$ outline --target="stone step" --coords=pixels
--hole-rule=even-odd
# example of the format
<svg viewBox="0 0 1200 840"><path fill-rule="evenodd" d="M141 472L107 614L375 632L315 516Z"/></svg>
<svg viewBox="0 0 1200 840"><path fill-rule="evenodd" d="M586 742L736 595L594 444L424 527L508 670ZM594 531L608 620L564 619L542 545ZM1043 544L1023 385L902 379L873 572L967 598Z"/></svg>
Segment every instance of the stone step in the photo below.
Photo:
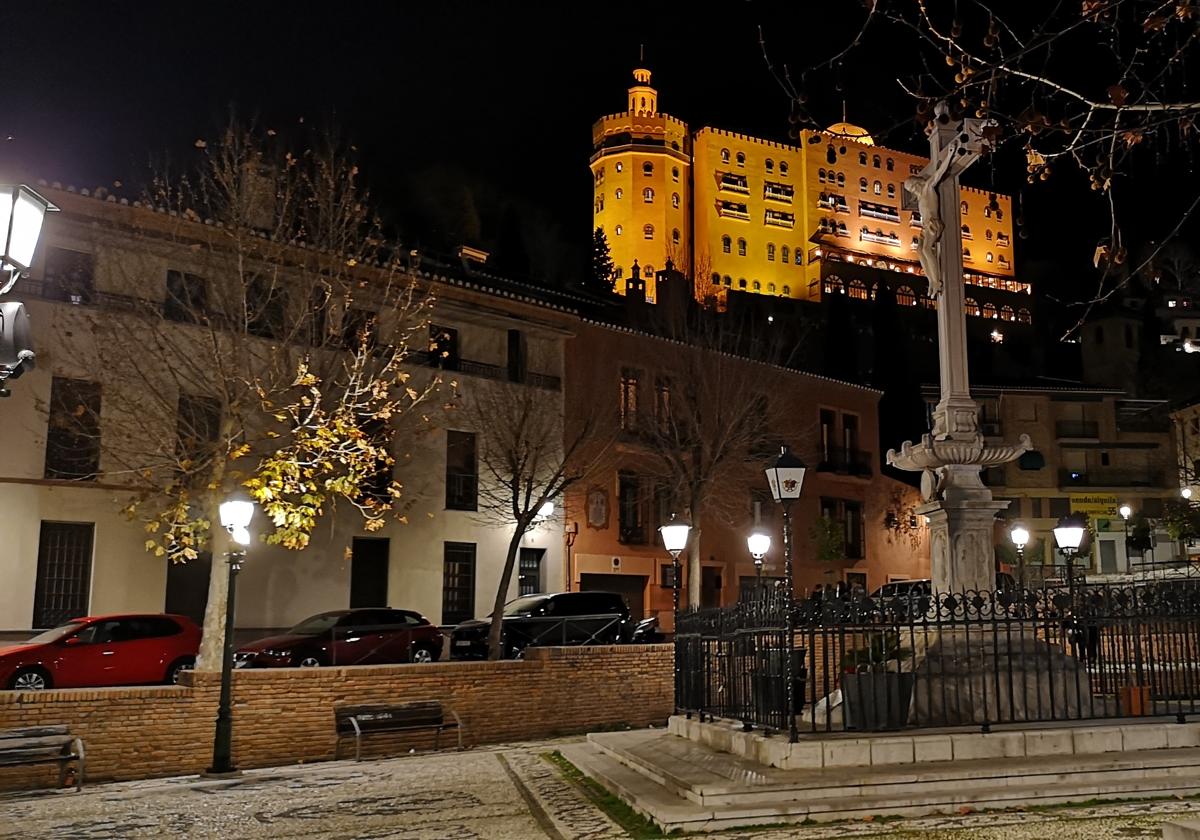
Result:
<svg viewBox="0 0 1200 840"><path fill-rule="evenodd" d="M589 744L680 796L705 805L860 795L864 796L952 790L967 782L1004 787L1025 783L1053 785L1068 781L1081 784L1116 773L1130 779L1150 778L1168 772L1200 776L1200 749L1148 750L1140 752L935 762L919 764L808 770L781 770L710 749L678 737L651 730L617 733L597 733L589 736Z"/></svg>
<svg viewBox="0 0 1200 840"><path fill-rule="evenodd" d="M1182 779L1176 768L1168 768L1157 775L1131 779L1118 771L1086 781L1066 779L1057 783L1026 783L998 786L990 779L972 779L948 789L922 792L832 796L813 795L807 798L714 804L702 804L680 796L588 743L564 746L561 753L579 769L617 795L665 830L704 831L777 823L860 819L865 816L916 816L956 812L963 807L980 809L1062 804L1079 801L1197 795L1200 791L1200 774L1190 774Z"/></svg>

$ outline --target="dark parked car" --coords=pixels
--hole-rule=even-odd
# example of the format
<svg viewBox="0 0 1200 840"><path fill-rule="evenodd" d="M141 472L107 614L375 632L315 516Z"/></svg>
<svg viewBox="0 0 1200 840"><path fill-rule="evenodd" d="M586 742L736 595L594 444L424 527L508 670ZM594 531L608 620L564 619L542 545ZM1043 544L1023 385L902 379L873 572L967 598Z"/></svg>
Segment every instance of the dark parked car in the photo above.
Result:
<svg viewBox="0 0 1200 840"><path fill-rule="evenodd" d="M187 617L162 614L127 614L76 618L21 643L0 647L0 687L17 690L164 683L175 683L180 672L194 665L200 641L200 629Z"/></svg>
<svg viewBox="0 0 1200 840"><path fill-rule="evenodd" d="M502 621L502 641L505 658L520 658L529 646L611 644L628 641L631 634L629 610L622 596L614 592L590 591L524 596L508 603L504 609ZM487 657L487 638L491 625L491 618L462 622L451 633L451 659L479 659Z"/></svg>
<svg viewBox="0 0 1200 840"><path fill-rule="evenodd" d="M262 639L243 646L235 654L235 667L306 667L403 663L436 661L441 655L443 640L441 631L417 612L387 608L363 608L320 613L301 622L283 634Z"/></svg>

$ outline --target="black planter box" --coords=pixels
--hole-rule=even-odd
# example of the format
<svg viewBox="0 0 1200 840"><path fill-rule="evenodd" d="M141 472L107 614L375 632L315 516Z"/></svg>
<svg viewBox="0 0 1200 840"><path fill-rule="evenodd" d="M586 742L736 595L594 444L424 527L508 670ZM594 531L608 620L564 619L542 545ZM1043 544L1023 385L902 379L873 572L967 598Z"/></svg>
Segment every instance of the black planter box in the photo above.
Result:
<svg viewBox="0 0 1200 840"><path fill-rule="evenodd" d="M863 731L882 731L901 729L907 722L913 690L914 676L911 672L843 673L841 681L846 728Z"/></svg>

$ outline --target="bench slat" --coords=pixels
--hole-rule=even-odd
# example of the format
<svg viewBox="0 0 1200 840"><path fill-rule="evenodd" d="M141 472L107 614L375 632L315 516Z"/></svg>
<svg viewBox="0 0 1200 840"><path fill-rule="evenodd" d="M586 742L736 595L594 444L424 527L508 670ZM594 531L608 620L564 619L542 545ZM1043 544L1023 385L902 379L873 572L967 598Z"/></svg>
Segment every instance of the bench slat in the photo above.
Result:
<svg viewBox="0 0 1200 840"><path fill-rule="evenodd" d="M0 744L7 740L12 739L58 735L65 736L69 734L68 726L64 725L52 725L54 726L31 727L0 730Z"/></svg>
<svg viewBox="0 0 1200 840"><path fill-rule="evenodd" d="M18 763L35 757L65 757L71 754L71 750L65 751L60 748L42 748L30 748L14 750L6 750L0 753L0 763Z"/></svg>
<svg viewBox="0 0 1200 840"><path fill-rule="evenodd" d="M0 755L28 749L60 749L64 746L72 744L75 738L58 735L45 737L14 739L0 743Z"/></svg>

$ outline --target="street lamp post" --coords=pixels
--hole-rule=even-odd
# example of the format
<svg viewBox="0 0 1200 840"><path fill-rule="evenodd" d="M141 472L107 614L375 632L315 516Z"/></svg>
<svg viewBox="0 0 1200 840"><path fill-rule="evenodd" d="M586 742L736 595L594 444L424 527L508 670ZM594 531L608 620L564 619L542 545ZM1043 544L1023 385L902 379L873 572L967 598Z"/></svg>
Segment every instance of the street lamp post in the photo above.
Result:
<svg viewBox="0 0 1200 840"><path fill-rule="evenodd" d="M232 761L232 733L231 688L233 665L233 638L236 597L236 579L245 558L245 547L251 542L248 527L254 511L254 502L238 495L222 503L219 509L221 523L226 529L236 547L227 552L228 580L222 663L220 696L214 738L212 766L206 771L206 775L228 775L238 772Z"/></svg>
<svg viewBox="0 0 1200 840"><path fill-rule="evenodd" d="M1021 590L1025 590L1026 584L1024 550L1029 541L1030 535L1028 530L1020 524L1015 524L1010 531L1010 537L1015 547L1018 560L1018 565L1019 583Z"/></svg>
<svg viewBox="0 0 1200 840"><path fill-rule="evenodd" d="M1069 516L1061 518L1054 530L1054 534L1057 545L1064 554L1067 560L1066 564L1069 596L1073 608L1074 604L1074 586L1073 563L1086 531L1086 527L1079 519Z"/></svg>
<svg viewBox="0 0 1200 840"><path fill-rule="evenodd" d="M796 721L793 671L794 629L794 578L790 513L791 504L800 498L806 468L802 461L790 453L786 446L781 446L780 454L773 464L766 469L765 473L774 500L782 505L783 515L783 542L785 573L785 610L786 642L784 651L785 691L790 743L794 743L799 739Z"/></svg>
<svg viewBox="0 0 1200 840"><path fill-rule="evenodd" d="M659 530L665 547L672 557L673 565L672 593L673 597L673 627L672 631L674 652L674 684L675 708L678 712L681 687L681 663L682 653L678 640L680 590L681 586L681 573L679 556L686 546L691 528L690 523L672 514L668 522L662 525Z"/></svg>
<svg viewBox="0 0 1200 840"><path fill-rule="evenodd" d="M1129 541L1129 521L1132 514L1132 507L1128 504L1123 504L1119 507L1118 511L1123 521L1125 562L1126 570L1129 571L1129 556L1130 552Z"/></svg>

